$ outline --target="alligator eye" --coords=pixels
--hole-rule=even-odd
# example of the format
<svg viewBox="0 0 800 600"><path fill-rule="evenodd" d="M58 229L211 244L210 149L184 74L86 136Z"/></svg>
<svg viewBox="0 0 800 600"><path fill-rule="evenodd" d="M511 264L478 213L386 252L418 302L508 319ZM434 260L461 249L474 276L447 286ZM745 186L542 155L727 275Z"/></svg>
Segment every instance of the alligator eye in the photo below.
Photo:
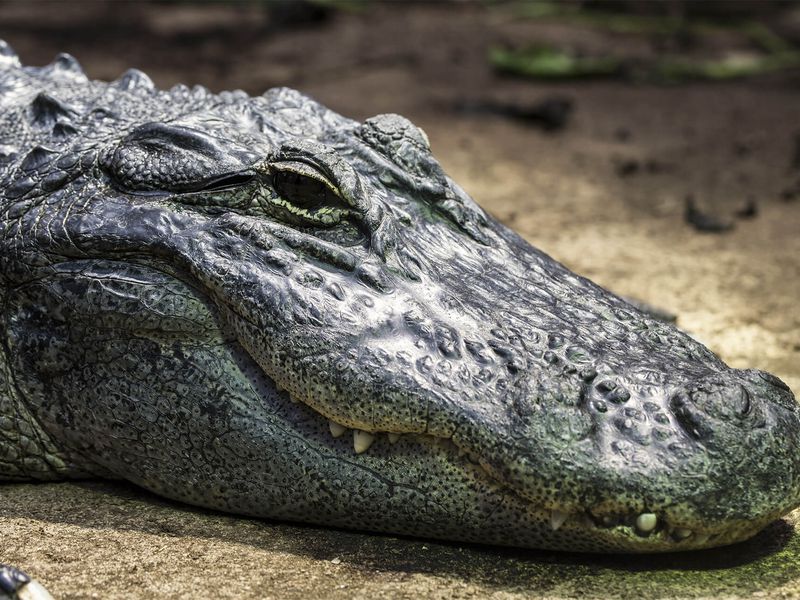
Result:
<svg viewBox="0 0 800 600"><path fill-rule="evenodd" d="M288 220L308 224L331 226L339 222L349 211L334 184L314 168L304 163L288 162L274 166L272 184L277 196L269 202L280 209Z"/></svg>
<svg viewBox="0 0 800 600"><path fill-rule="evenodd" d="M338 196L326 185L318 180L289 171L282 171L275 174L273 182L276 190L281 197L295 205L311 210L317 210L325 206L339 204Z"/></svg>

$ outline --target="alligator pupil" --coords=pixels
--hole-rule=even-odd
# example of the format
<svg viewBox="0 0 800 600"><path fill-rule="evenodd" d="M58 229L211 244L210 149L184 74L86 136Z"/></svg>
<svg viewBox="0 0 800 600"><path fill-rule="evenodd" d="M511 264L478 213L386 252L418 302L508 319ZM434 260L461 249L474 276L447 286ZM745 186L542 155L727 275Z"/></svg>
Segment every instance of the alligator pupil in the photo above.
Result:
<svg viewBox="0 0 800 600"><path fill-rule="evenodd" d="M339 204L337 196L323 183L315 179L290 171L280 171L274 175L273 185L280 196L285 200L309 210L315 210L325 206L329 206Z"/></svg>

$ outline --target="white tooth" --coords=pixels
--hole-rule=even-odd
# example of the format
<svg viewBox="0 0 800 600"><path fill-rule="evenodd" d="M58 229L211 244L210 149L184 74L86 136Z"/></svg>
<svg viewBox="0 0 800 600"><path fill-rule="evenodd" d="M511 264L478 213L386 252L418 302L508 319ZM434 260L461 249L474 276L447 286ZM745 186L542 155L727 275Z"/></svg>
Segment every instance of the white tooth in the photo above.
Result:
<svg viewBox="0 0 800 600"><path fill-rule="evenodd" d="M552 530L555 531L559 529L567 519L568 514L557 510L553 510L550 514L550 518L549 523Z"/></svg>
<svg viewBox="0 0 800 600"><path fill-rule="evenodd" d="M688 537L692 534L692 530L687 528L679 528L675 528L673 532L674 536L679 539L682 540Z"/></svg>
<svg viewBox="0 0 800 600"><path fill-rule="evenodd" d="M708 542L710 535L708 534L696 534L693 539L693 542L696 544L702 545Z"/></svg>
<svg viewBox="0 0 800 600"><path fill-rule="evenodd" d="M652 513L642 513L637 517L636 521L636 525L637 529L644 533L648 533L652 531L656 527L657 523L657 516Z"/></svg>
<svg viewBox="0 0 800 600"><path fill-rule="evenodd" d="M395 444L400 438L400 434L396 433L388 433L388 439L391 444Z"/></svg>
<svg viewBox="0 0 800 600"><path fill-rule="evenodd" d="M45 589L42 585L37 582L32 580L26 585L21 588L17 593L19 600L53 600L53 598Z"/></svg>
<svg viewBox="0 0 800 600"><path fill-rule="evenodd" d="M356 453L360 454L369 449L376 437L371 433L355 429L353 432L354 448Z"/></svg>
<svg viewBox="0 0 800 600"><path fill-rule="evenodd" d="M329 424L330 432L334 438L338 438L342 436L347 430L347 428L338 423L335 422L330 419Z"/></svg>

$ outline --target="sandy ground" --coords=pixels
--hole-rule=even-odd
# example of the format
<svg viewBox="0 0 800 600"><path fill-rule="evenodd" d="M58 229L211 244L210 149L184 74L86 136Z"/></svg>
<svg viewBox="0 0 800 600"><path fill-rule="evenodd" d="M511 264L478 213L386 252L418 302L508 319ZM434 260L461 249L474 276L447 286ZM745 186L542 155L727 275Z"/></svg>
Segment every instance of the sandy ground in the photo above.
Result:
<svg viewBox="0 0 800 600"><path fill-rule="evenodd" d="M469 5L460 9L424 6L401 10L386 3L363 13L339 15L320 26L278 33L254 6L195 8L92 3L48 11L20 3L0 4L0 32L29 64L46 64L59 49L76 54L92 78L114 78L131 65L147 71L160 86L202 83L215 90L239 87L256 94L273 85L291 85L355 119L382 112L401 112L425 128L445 169L492 213L569 267L622 294L638 298L678 314L679 324L734 366L771 370L800 393L800 200L781 200L781 192L800 177L792 162L795 134L800 130L800 77L796 73L731 84L693 84L667 88L601 81L544 85L494 77L485 63L486 49L495 43L573 37L585 45L649 52L647 43L571 26L522 22ZM163 598L428 597L440 598L693 597L800 597L800 536L794 532L800 511L774 524L749 543L715 551L659 557L597 557L464 546L258 521L194 510L116 483L3 486L0 490L0 561L24 567L60 598ZM573 98L576 108L565 131L551 134L499 117L476 116L449 110L462 99L532 102L555 93ZM689 193L705 211L726 219L752 199L759 213L724 234L701 234L683 222L684 202ZM638 163L637 172L620 177L620 164Z"/></svg>

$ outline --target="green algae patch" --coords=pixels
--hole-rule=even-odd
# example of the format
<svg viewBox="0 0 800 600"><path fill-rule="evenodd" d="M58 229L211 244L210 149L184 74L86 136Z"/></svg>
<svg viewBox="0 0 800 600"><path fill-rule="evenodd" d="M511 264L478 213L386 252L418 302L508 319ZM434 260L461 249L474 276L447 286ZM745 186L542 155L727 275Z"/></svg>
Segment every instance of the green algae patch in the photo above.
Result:
<svg viewBox="0 0 800 600"><path fill-rule="evenodd" d="M657 58L604 55L583 55L573 49L534 43L529 46L515 49L491 48L487 59L497 72L540 80L575 79L599 77L609 78L614 77L636 82L670 84L688 81L724 81L779 72L800 67L800 50L763 22L743 19L709 19L685 18L667 15L640 15L621 12L583 8L578 5L545 1L541 2L513 2L493 7L497 15L510 14L517 18L585 27L617 35L680 40L685 38L699 40L709 36L721 34L738 36L742 45L740 51L702 58L676 52L661 54Z"/></svg>
<svg viewBox="0 0 800 600"><path fill-rule="evenodd" d="M800 52L785 51L769 55L735 54L717 60L703 61L694 61L676 58L669 58L656 62L649 78L669 83L690 80L726 80L771 73L800 66Z"/></svg>
<svg viewBox="0 0 800 600"><path fill-rule="evenodd" d="M648 62L627 61L613 56L579 56L569 51L545 46L533 46L525 49L513 50L490 48L489 60L493 68L500 73L541 80L558 80L617 77L638 82L670 84L692 80L723 81L767 74L800 67L800 51L786 50L769 54L747 53L734 53L715 59L700 60L681 56L668 56Z"/></svg>
<svg viewBox="0 0 800 600"><path fill-rule="evenodd" d="M590 77L611 76L621 73L621 61L613 57L581 57L567 51L545 46L533 46L519 51L494 48L490 50L489 61L496 70L505 73L541 79L570 79Z"/></svg>

